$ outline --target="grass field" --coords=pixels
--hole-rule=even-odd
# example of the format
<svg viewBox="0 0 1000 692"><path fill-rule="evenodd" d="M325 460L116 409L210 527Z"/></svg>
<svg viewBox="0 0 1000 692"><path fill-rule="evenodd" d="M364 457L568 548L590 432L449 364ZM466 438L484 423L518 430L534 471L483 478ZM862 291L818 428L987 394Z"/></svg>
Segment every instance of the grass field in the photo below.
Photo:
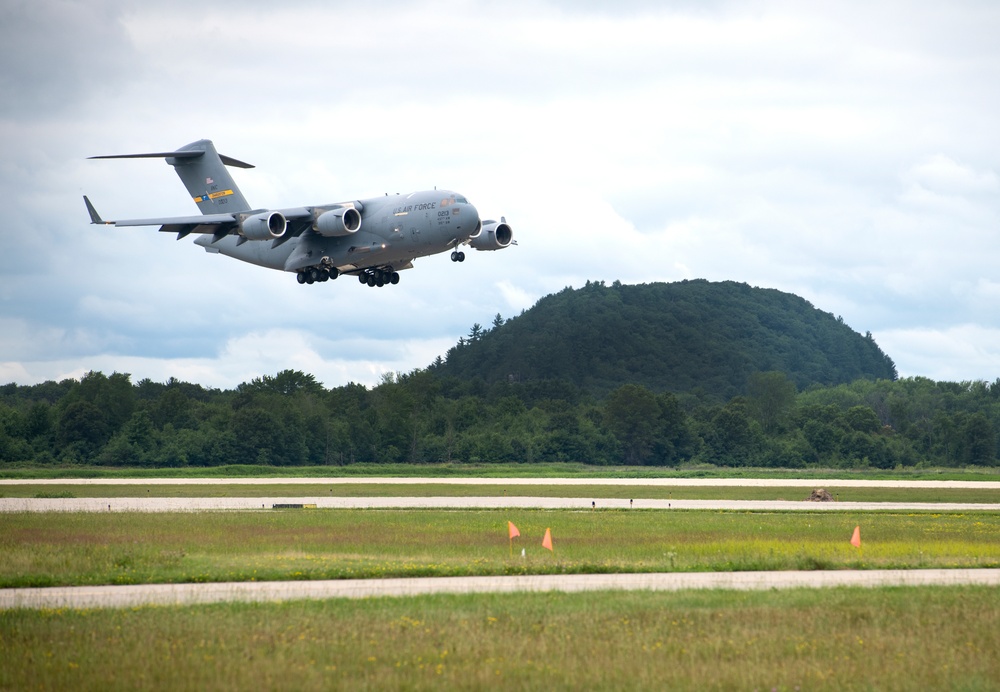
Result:
<svg viewBox="0 0 1000 692"><path fill-rule="evenodd" d="M368 689L617 689L902 690L935 689L992 690L1000 688L1000 606L995 589L979 587L799 590L772 592L615 592L456 596L173 607L80 611L0 611L0 689L132 690L137 689Z"/></svg>
<svg viewBox="0 0 1000 692"><path fill-rule="evenodd" d="M553 573L958 567L1000 567L1000 513L872 513L607 510L293 510L185 513L11 513L3 515L4 530L0 535L0 587L422 576L451 576ZM539 546L546 528L551 528L556 551L551 553ZM513 542L513 557L507 534L507 520L516 523L522 535ZM862 526L862 549L848 544L855 524Z"/></svg>
<svg viewBox="0 0 1000 692"><path fill-rule="evenodd" d="M0 611L0 689L443 689L635 689L888 690L935 689L1000 690L1000 601L996 587L927 587L736 592L715 591L491 594L94 610ZM514 509L508 510L335 510L174 513L10 513L0 515L0 587L144 583L552 573L957 567L1000 567L1000 512L775 512ZM727 476L716 469L691 472L581 468L571 473L563 465L537 471L538 486L361 485L173 486L1 486L6 497L501 495L686 499L804 499L810 488L623 487L600 485L599 477ZM827 487L840 501L998 502L998 491ZM410 472L387 468L384 475L525 476L523 468L491 467L484 470L408 467ZM994 472L983 474L892 474L881 477L997 480ZM584 487L544 485L545 476L597 477L597 484ZM258 466L206 472L228 477L260 475ZM546 527L553 530L554 553L539 546ZM854 525L861 525L862 549L848 544ZM753 473L758 477L811 477L798 472ZM508 519L522 531L510 552ZM329 466L302 476L332 476ZM177 469L145 477L177 477ZM828 471L815 471L815 478L839 477ZM840 478L875 477L840 471Z"/></svg>
<svg viewBox="0 0 1000 692"><path fill-rule="evenodd" d="M577 463L491 464L440 463L436 464L358 464L341 466L287 467L247 465L145 469L139 468L114 468L94 466L38 466L6 463L0 469L0 478L13 479L102 478L179 478L352 477L364 476L433 477L509 477L540 478L563 477L601 478L775 478L945 480L1000 481L1000 468L982 467L951 468L845 469L810 468L805 469L716 467L708 465L684 465L677 467L661 467L595 466Z"/></svg>

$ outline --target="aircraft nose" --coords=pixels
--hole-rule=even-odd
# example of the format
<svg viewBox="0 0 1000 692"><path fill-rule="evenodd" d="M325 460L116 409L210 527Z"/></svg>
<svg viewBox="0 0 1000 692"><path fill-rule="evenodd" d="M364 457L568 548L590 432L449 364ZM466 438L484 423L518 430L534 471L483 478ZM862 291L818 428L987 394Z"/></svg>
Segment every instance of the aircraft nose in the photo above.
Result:
<svg viewBox="0 0 1000 692"><path fill-rule="evenodd" d="M478 211L474 205L467 203L462 210L461 229L463 233L469 237L473 237L477 236L481 228L481 218Z"/></svg>

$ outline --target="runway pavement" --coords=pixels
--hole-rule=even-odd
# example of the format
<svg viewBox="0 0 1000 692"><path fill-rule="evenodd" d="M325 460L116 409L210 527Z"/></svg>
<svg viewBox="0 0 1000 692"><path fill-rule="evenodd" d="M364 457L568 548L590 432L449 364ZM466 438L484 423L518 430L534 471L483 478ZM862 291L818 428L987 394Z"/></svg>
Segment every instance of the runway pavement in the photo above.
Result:
<svg viewBox="0 0 1000 692"><path fill-rule="evenodd" d="M307 599L396 597L435 594L536 592L549 591L572 592L607 590L673 591L687 589L718 589L751 590L804 588L954 585L1000 585L1000 569L928 569L924 570L802 571L554 575L477 577L410 578L276 582L254 582L0 589L0 609L119 608L149 605L186 605L225 602L268 602Z"/></svg>
<svg viewBox="0 0 1000 692"><path fill-rule="evenodd" d="M510 486L513 490L504 496L454 497L342 497L320 496L284 497L171 498L156 497L110 498L0 498L0 512L103 511L144 511L149 512L268 509L274 505L291 503L314 504L319 508L359 509L374 508L482 508L590 509L595 502L598 509L683 509L749 511L1000 511L1000 492L996 503L842 502L699 500L683 500L600 498L568 498L517 496L517 488L524 485L658 487L682 486L826 488L849 487L1000 489L1000 482L970 481L791 479L603 478L422 478L333 477L329 478L139 479L0 480L0 485L110 485L123 486L202 485L275 485L331 486L360 484L409 485L421 484Z"/></svg>

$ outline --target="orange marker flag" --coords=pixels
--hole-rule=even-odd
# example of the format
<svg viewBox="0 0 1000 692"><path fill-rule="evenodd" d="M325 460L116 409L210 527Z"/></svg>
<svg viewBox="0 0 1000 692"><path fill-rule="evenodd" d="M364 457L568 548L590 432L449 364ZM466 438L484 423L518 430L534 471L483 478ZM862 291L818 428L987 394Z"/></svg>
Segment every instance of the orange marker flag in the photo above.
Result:
<svg viewBox="0 0 1000 692"><path fill-rule="evenodd" d="M549 528L547 528L542 542L543 547L553 551L553 547L552 542L551 533Z"/></svg>
<svg viewBox="0 0 1000 692"><path fill-rule="evenodd" d="M515 525L512 522L508 521L509 543L509 552L512 557L512 542L514 537L519 537L520 535L519 531Z"/></svg>
<svg viewBox="0 0 1000 692"><path fill-rule="evenodd" d="M860 527L856 526L854 530L853 535L850 541L851 544L859 549L861 546L860 531Z"/></svg>

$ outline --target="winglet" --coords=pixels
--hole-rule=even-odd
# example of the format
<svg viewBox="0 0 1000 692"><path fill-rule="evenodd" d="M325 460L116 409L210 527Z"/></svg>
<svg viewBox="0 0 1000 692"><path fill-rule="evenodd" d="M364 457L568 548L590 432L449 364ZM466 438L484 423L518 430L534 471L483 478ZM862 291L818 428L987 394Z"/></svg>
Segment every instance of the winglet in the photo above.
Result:
<svg viewBox="0 0 1000 692"><path fill-rule="evenodd" d="M83 198L84 199L92 224L106 224L110 225L110 222L105 222L100 216L88 197L85 194Z"/></svg>

